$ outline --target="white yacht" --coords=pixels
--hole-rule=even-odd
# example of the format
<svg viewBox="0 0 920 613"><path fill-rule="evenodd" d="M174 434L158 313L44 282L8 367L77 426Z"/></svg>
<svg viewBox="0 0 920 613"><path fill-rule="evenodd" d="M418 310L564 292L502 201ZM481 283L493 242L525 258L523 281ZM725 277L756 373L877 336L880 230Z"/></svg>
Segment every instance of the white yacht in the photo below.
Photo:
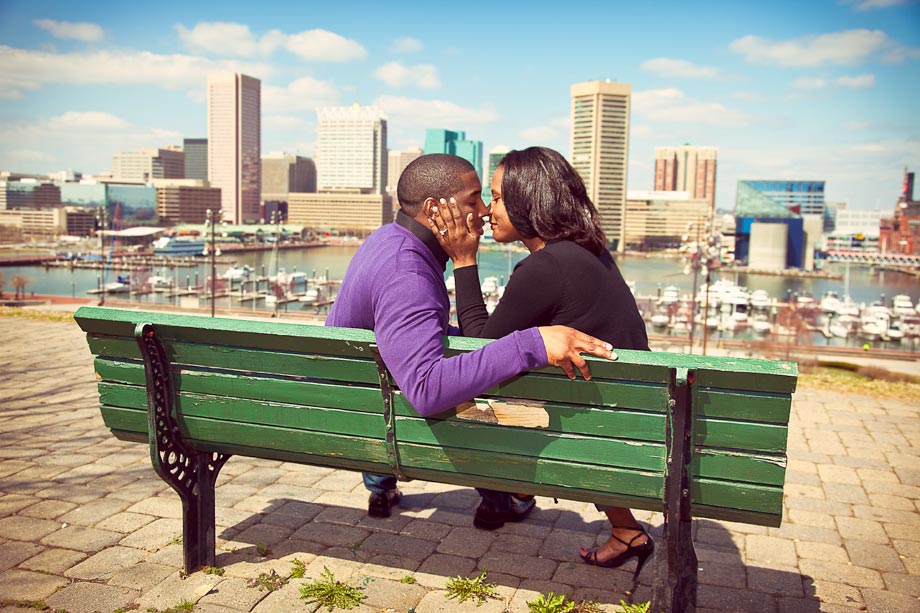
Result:
<svg viewBox="0 0 920 613"><path fill-rule="evenodd" d="M819 303L819 307L824 313L829 315L836 314L841 305L841 301L837 292L831 290L826 292Z"/></svg>
<svg viewBox="0 0 920 613"><path fill-rule="evenodd" d="M764 335L771 333L774 327L766 316L761 315L756 317L752 321L752 328L755 334Z"/></svg>
<svg viewBox="0 0 920 613"><path fill-rule="evenodd" d="M753 292L750 297L750 305L753 309L760 310L767 310L771 304L771 299L769 295L765 290L760 289Z"/></svg>
<svg viewBox="0 0 920 613"><path fill-rule="evenodd" d="M658 301L658 304L662 306L667 306L678 303L680 297L680 291L678 287L671 285L664 288Z"/></svg>
<svg viewBox="0 0 920 613"><path fill-rule="evenodd" d="M914 306L909 295L900 294L894 296L892 300L892 311L895 316L909 316L914 314Z"/></svg>
<svg viewBox="0 0 920 613"><path fill-rule="evenodd" d="M491 277L486 277L481 285L481 293L485 296L490 296L498 291L499 284L498 283L498 278L493 276L489 276Z"/></svg>

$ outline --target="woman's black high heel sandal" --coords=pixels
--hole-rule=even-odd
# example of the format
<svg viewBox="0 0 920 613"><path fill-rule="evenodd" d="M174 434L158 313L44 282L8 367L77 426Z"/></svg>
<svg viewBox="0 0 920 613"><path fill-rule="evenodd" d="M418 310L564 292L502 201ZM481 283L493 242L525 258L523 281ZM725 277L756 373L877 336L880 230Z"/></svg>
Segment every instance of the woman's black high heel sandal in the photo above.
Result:
<svg viewBox="0 0 920 613"><path fill-rule="evenodd" d="M602 561L597 558L597 548L591 550L586 554L580 554L583 560L588 564L606 568L614 568L622 565L634 557L637 558L637 565L633 575L634 579L637 578L646 561L650 558L654 550L654 542L649 534L643 530L627 542L623 540L611 533L611 537L627 546L627 549L618 555L608 560ZM643 534L647 537L646 541L639 545L633 546L633 542Z"/></svg>

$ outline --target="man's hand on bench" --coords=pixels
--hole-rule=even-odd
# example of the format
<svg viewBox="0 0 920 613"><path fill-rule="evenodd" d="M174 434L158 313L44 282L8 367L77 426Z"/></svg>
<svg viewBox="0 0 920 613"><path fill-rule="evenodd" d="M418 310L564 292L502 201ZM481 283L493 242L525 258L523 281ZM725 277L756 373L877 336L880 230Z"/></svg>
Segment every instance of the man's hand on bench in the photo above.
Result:
<svg viewBox="0 0 920 613"><path fill-rule="evenodd" d="M591 376L589 368L585 360L580 354L585 353L612 360L616 360L617 356L610 344L566 326L542 326L537 329L542 337L548 358L549 364L560 367L571 380L576 378L575 367L579 370L586 380L590 380Z"/></svg>

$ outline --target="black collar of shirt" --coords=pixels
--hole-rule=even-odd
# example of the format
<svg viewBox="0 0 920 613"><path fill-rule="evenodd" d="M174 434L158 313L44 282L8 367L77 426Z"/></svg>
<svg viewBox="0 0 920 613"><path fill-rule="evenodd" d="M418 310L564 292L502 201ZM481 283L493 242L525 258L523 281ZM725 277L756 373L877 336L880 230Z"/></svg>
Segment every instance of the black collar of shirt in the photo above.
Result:
<svg viewBox="0 0 920 613"><path fill-rule="evenodd" d="M441 266L442 270L446 270L446 264L449 258L430 229L426 227L405 213L400 209L394 222L408 230L427 246Z"/></svg>

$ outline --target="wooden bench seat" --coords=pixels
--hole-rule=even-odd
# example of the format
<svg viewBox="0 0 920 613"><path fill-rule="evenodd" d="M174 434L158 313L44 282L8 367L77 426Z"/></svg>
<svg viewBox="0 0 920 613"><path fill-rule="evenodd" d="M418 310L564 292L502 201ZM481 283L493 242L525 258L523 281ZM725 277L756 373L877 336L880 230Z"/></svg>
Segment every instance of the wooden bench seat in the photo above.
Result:
<svg viewBox="0 0 920 613"><path fill-rule="evenodd" d="M687 610L678 595L695 599L696 562L689 536L689 517L709 517L778 527L781 519L787 426L797 375L794 363L619 350L617 362L589 358L593 380L570 381L556 367L527 372L478 398L479 410L447 411L432 418L420 418L398 390L377 353L372 332L283 322L240 320L85 307L75 314L95 358L103 420L117 438L149 443L155 468L183 497L186 572L214 563L213 481L228 456L239 455L356 470L395 474L400 477L664 511L668 562L660 606ZM544 427L518 427L489 422L489 402L542 406L548 418ZM445 337L447 355L476 349L488 340Z"/></svg>

